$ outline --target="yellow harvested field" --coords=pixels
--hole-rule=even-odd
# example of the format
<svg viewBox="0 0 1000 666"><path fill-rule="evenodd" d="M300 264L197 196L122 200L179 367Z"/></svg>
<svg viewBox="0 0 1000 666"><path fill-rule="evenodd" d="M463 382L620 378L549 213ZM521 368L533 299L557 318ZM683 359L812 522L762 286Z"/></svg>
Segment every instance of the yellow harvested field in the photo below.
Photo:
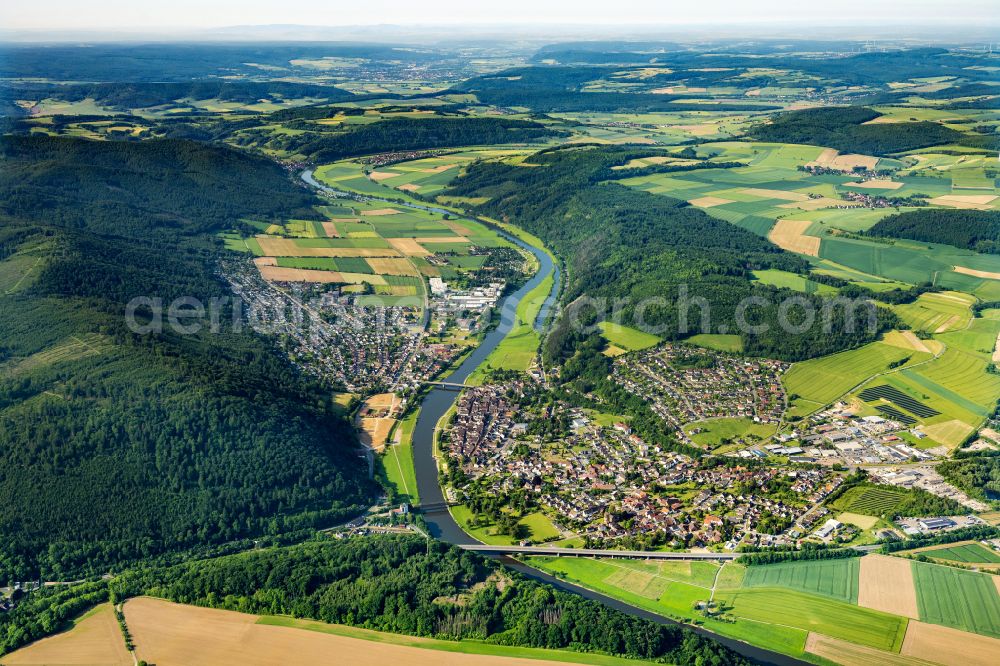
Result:
<svg viewBox="0 0 1000 666"><path fill-rule="evenodd" d="M858 590L858 605L864 607L910 618L918 618L919 614L912 572L912 563L908 560L900 558L874 554L861 557Z"/></svg>
<svg viewBox="0 0 1000 666"><path fill-rule="evenodd" d="M997 663L997 657L1000 653L1000 640L993 638L942 626L910 620L900 653L905 656L918 657L942 664L961 664L965 666L992 666Z"/></svg>
<svg viewBox="0 0 1000 666"><path fill-rule="evenodd" d="M465 226L453 220L443 220L440 222L450 229L456 234L463 236L469 236L473 234L472 230Z"/></svg>
<svg viewBox="0 0 1000 666"><path fill-rule="evenodd" d="M391 418L359 418L358 423L359 430L358 437L362 445L380 452L384 449L389 435L396 420Z"/></svg>
<svg viewBox="0 0 1000 666"><path fill-rule="evenodd" d="M327 283L360 284L365 283L376 285L386 285L385 279L378 275L373 275L320 270L291 268L275 266L260 266L261 276L270 281L292 282Z"/></svg>
<svg viewBox="0 0 1000 666"><path fill-rule="evenodd" d="M324 666L382 666L389 663L398 666L565 666L565 662L451 652L415 647L423 643L434 644L433 640L405 637L408 646L383 642L385 634L371 632L373 641L293 627L258 624L259 616L229 611L188 606L150 598L137 598L128 601L124 606L127 623L135 639L137 657L157 666L283 666L290 663ZM320 629L330 626L319 623L302 622Z"/></svg>
<svg viewBox="0 0 1000 666"><path fill-rule="evenodd" d="M322 283L343 283L341 273L334 271L315 270L281 267L271 265L259 266L261 276L265 279L274 282L299 282Z"/></svg>
<svg viewBox="0 0 1000 666"><path fill-rule="evenodd" d="M824 658L838 664L848 664L852 666L933 666L935 663L914 657L908 657L866 646L859 645L813 632L809 632L804 651Z"/></svg>
<svg viewBox="0 0 1000 666"><path fill-rule="evenodd" d="M690 205L702 208L708 208L727 204L734 203L732 200L711 196L706 196L687 201Z"/></svg>
<svg viewBox="0 0 1000 666"><path fill-rule="evenodd" d="M13 666L36 665L83 665L132 666L133 660L127 650L111 604L107 603L86 614L68 631L42 639L3 657L3 664Z"/></svg>
<svg viewBox="0 0 1000 666"><path fill-rule="evenodd" d="M810 256L819 256L821 238L804 235L813 222L805 220L790 220L784 219L777 222L768 235L769 240L783 249Z"/></svg>
<svg viewBox="0 0 1000 666"><path fill-rule="evenodd" d="M922 427L922 431L926 433L930 438L947 446L956 446L962 443L969 434L974 430L973 426L957 419L931 425L926 425Z"/></svg>
<svg viewBox="0 0 1000 666"><path fill-rule="evenodd" d="M394 238L387 239L390 245L404 255L409 256L417 256L421 257L431 255L432 253L419 244L414 238Z"/></svg>
<svg viewBox="0 0 1000 666"><path fill-rule="evenodd" d="M684 130L694 136L707 136L717 133L718 125L714 123L699 123L701 124L681 125L672 126L678 129ZM688 89L687 92L694 92L696 89ZM655 93L656 91L651 91Z"/></svg>
<svg viewBox="0 0 1000 666"><path fill-rule="evenodd" d="M826 197L810 198L805 200L792 202L776 206L784 209L791 208L795 208L809 211L840 206L858 207L854 204L843 200Z"/></svg>
<svg viewBox="0 0 1000 666"><path fill-rule="evenodd" d="M451 163L449 164L441 165L434 167L419 170L423 173L429 173L434 174L443 172L458 166L460 165L457 163Z"/></svg>
<svg viewBox="0 0 1000 666"><path fill-rule="evenodd" d="M876 179L859 182L854 182L846 183L846 185L860 188L877 189L884 189L893 190L898 189L904 185L904 183L887 180Z"/></svg>
<svg viewBox="0 0 1000 666"><path fill-rule="evenodd" d="M331 238L338 237L339 235L334 222L326 221L328 222L322 222L323 229L326 236Z"/></svg>
<svg viewBox="0 0 1000 666"><path fill-rule="evenodd" d="M419 190L421 186L410 183L401 185L396 188L403 191L413 192Z"/></svg>
<svg viewBox="0 0 1000 666"><path fill-rule="evenodd" d="M419 275L413 265L408 259L402 258L370 258L365 260L376 274L385 275L408 276L415 276Z"/></svg>
<svg viewBox="0 0 1000 666"><path fill-rule="evenodd" d="M387 392L389 393L375 394L364 400L364 407L371 409L392 409L398 406L400 402L399 397L393 392Z"/></svg>
<svg viewBox="0 0 1000 666"><path fill-rule="evenodd" d="M390 257L400 256L398 252L390 248L364 248L342 247L301 247L292 239L258 236L257 241L265 255L273 257Z"/></svg>
<svg viewBox="0 0 1000 666"><path fill-rule="evenodd" d="M930 349L925 345L924 341L920 340L912 331L908 330L902 331L895 330L886 333L882 341L887 344L904 349L928 353L932 353Z"/></svg>
<svg viewBox="0 0 1000 666"><path fill-rule="evenodd" d="M441 236L419 237L414 239L419 243L424 244L447 243L472 243L469 239L463 236Z"/></svg>
<svg viewBox="0 0 1000 666"><path fill-rule="evenodd" d="M379 209L374 209L365 211L361 211L361 215L366 216L382 216L400 214L401 211L393 208L383 208Z"/></svg>
<svg viewBox="0 0 1000 666"><path fill-rule="evenodd" d="M372 171L369 175L370 179L377 182L383 180L395 177L403 174L400 173L386 171L384 172L376 171Z"/></svg>
<svg viewBox="0 0 1000 666"><path fill-rule="evenodd" d="M836 517L840 522L853 524L863 529L872 529L878 521L877 517L845 512Z"/></svg>
<svg viewBox="0 0 1000 666"><path fill-rule="evenodd" d="M836 149L824 149L817 159L812 162L807 163L806 166L815 166L828 168L843 171L851 171L857 167L863 167L866 169L871 170L875 168L879 158L871 156L856 154L847 154L841 155Z"/></svg>
<svg viewBox="0 0 1000 666"><path fill-rule="evenodd" d="M968 275L981 278L988 279L1000 280L1000 273L977 270L955 265L954 270L957 273Z"/></svg>
<svg viewBox="0 0 1000 666"><path fill-rule="evenodd" d="M937 205L963 209L975 209L984 210L989 208L992 201L998 198L994 195L945 195L930 199L929 203Z"/></svg>
<svg viewBox="0 0 1000 666"><path fill-rule="evenodd" d="M807 194L791 191L757 188L745 188L740 191L741 193L761 198L778 199L788 201L804 201L809 199Z"/></svg>
<svg viewBox="0 0 1000 666"><path fill-rule="evenodd" d="M258 257L254 259L255 265L259 268L263 266L277 266L277 259L274 257Z"/></svg>
<svg viewBox="0 0 1000 666"><path fill-rule="evenodd" d="M333 218L333 222L346 223L357 223L363 221L358 218L349 217L351 218Z"/></svg>

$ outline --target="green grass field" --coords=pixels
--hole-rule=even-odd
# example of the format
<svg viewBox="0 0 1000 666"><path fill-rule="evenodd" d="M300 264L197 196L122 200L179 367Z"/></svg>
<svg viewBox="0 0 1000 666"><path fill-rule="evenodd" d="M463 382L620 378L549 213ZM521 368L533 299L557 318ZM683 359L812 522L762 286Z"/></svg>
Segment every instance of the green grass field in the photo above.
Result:
<svg viewBox="0 0 1000 666"><path fill-rule="evenodd" d="M995 564L1000 563L1000 556L997 552L978 543L974 543L920 551L925 556L963 563L988 563Z"/></svg>
<svg viewBox="0 0 1000 666"><path fill-rule="evenodd" d="M741 336L733 334L697 334L685 340L691 344L718 351L729 352L741 352L743 349L743 342Z"/></svg>
<svg viewBox="0 0 1000 666"><path fill-rule="evenodd" d="M754 278L760 283L810 294L832 295L837 293L837 288L810 280L800 275L781 270L770 269L753 271Z"/></svg>
<svg viewBox="0 0 1000 666"><path fill-rule="evenodd" d="M377 458L377 462L381 469L380 477L395 490L402 501L415 505L419 503L413 458L412 443L412 432L417 420L418 412L414 411L396 425L399 432L399 443L388 446L383 454Z"/></svg>
<svg viewBox="0 0 1000 666"><path fill-rule="evenodd" d="M712 447L717 447L735 439L763 439L772 436L777 428L776 424L757 423L748 418L723 418L696 422L684 428L695 442ZM699 433L690 433L694 428L701 429Z"/></svg>
<svg viewBox="0 0 1000 666"><path fill-rule="evenodd" d="M652 347L662 341L660 337L626 326L604 321L598 325L604 338L613 345L629 351L635 351Z"/></svg>
<svg viewBox="0 0 1000 666"><path fill-rule="evenodd" d="M860 348L794 364L784 375L782 380L791 399L791 414L806 415L837 399L865 380L878 373L887 371L891 363L910 357L909 364L930 358L930 354L905 350L878 342L874 342Z"/></svg>
<svg viewBox="0 0 1000 666"><path fill-rule="evenodd" d="M748 567L744 579L743 586L750 588L765 587L769 588L778 587L816 594L856 604L858 596L859 558L840 559L782 563Z"/></svg>
<svg viewBox="0 0 1000 666"><path fill-rule="evenodd" d="M1000 639L1000 594L990 575L933 564L913 562L913 574L917 597L920 620L943 625Z"/></svg>

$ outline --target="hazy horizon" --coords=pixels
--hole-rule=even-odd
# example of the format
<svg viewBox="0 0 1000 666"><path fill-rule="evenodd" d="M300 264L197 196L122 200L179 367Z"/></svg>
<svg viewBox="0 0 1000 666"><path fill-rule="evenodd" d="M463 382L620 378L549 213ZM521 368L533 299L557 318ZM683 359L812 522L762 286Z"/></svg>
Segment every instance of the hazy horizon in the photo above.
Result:
<svg viewBox="0 0 1000 666"><path fill-rule="evenodd" d="M347 6L304 0L294 4L262 0L221 0L208 3L190 0L145 4L116 0L84 5L68 0L52 0L32 5L24 3L0 9L1 36L20 38L70 38L94 34L106 37L143 35L182 39L208 35L259 34L263 32L317 33L429 31L462 28L478 33L509 26L517 33L539 33L646 34L688 29L695 30L713 29L752 33L778 32L791 27L808 27L822 33L853 30L860 34L899 26L933 39L934 29L990 31L1000 25L993 0L959 0L949 3L921 0L884 0L875 3L864 0L847 0L821 5L781 0L760 0L752 4L727 0L708 0L692 5L672 6L653 0L630 0L612 5L591 0L540 3L527 0L509 0L495 6L444 0L426 0L421 3L406 3L395 0L374 0Z"/></svg>

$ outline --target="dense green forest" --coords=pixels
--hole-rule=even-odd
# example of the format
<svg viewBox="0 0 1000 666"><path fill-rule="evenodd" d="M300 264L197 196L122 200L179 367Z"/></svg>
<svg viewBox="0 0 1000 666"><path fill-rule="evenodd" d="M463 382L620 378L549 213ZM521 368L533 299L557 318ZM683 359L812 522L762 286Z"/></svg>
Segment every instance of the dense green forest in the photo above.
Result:
<svg viewBox="0 0 1000 666"><path fill-rule="evenodd" d="M330 102L350 100L355 97L352 93L334 86L280 81L252 81L197 80L188 82L161 83L157 82L73 84L65 85L41 84L19 84L7 90L7 94L20 99L38 99L51 98L74 102L92 98L96 104L124 111L161 105L181 100L205 100L210 99L246 103L253 103L261 99L274 99L313 98Z"/></svg>
<svg viewBox="0 0 1000 666"><path fill-rule="evenodd" d="M585 297L607 299L608 306L597 312L587 304L569 308L548 339L548 358L567 358L580 340L578 328L567 325L575 314L584 324L611 316L610 302L625 324L640 324L667 339L680 339L701 331L707 317L712 331L740 332L736 311L741 300L754 295L766 300L745 311L747 324L767 326L767 330L744 334L745 349L750 354L795 360L831 353L867 342L894 321L892 314L879 308L874 332L865 325L848 326L835 307L830 331L823 331L821 316L800 334L784 332L778 324L777 311L781 298L792 294L751 282L753 269L772 268L804 272L805 261L780 249L759 236L712 217L682 201L627 188L606 179L635 175L635 170L614 171L610 167L645 153L635 148L581 147L540 151L529 160L545 168L528 168L489 161L474 165L448 191L453 195L491 197L477 211L513 222L542 238L567 264L568 273L564 297L566 304ZM819 312L826 302L816 296L801 296ZM791 323L801 324L801 308L789 310ZM663 171L695 168L661 165L652 169ZM703 162L705 168L724 167Z"/></svg>
<svg viewBox="0 0 1000 666"><path fill-rule="evenodd" d="M751 129L748 135L758 140L772 142L806 144L835 148L841 151L873 155L882 155L960 141L966 138L964 134L940 124L927 121L893 123L863 124L880 116L879 112L863 107L833 107L801 110L784 113Z"/></svg>
<svg viewBox="0 0 1000 666"><path fill-rule="evenodd" d="M263 338L225 325L218 334L134 334L127 329L123 307L134 296L208 299L227 295L216 275L218 247L212 233L250 215L267 219L307 213L312 198L273 163L225 149L177 141L114 143L40 137L5 137L0 144L5 166L0 174L1 274L14 276L0 293L0 365L0 533L0 571L15 579L38 575L56 580L82 572L101 573L140 558L245 537L336 523L357 514L376 493L356 455L353 432L324 389L299 375ZM225 308L219 320L232 321Z"/></svg>
<svg viewBox="0 0 1000 666"><path fill-rule="evenodd" d="M392 118L369 124L352 125L348 131L342 131L339 127L314 124L296 124L296 130L307 130L273 136L270 132L264 132L261 136L269 147L303 155L318 163L329 162L344 158L381 152L416 150L456 146L532 142L566 134L558 129L532 121L500 118L444 117L419 118ZM300 117L304 114L279 112L282 117L292 116ZM323 108L328 115L336 114L332 109Z"/></svg>
<svg viewBox="0 0 1000 666"><path fill-rule="evenodd" d="M867 231L867 235L878 237L901 238L927 242L947 244L984 253L1000 253L1000 212L996 211L929 209L894 214L882 219Z"/></svg>
<svg viewBox="0 0 1000 666"><path fill-rule="evenodd" d="M1000 499L1000 452L980 452L975 454L969 454L957 453L954 459L942 462L937 469L946 479L970 495L983 500L990 500L994 501Z"/></svg>

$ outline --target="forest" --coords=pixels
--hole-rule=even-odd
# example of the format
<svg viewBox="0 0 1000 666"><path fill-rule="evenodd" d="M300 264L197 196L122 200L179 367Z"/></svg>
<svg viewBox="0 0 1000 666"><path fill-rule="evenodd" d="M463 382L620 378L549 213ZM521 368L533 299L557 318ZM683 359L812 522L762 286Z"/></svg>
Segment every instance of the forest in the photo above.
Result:
<svg viewBox="0 0 1000 666"><path fill-rule="evenodd" d="M334 86L280 81L261 82L249 81L198 80L189 82L159 83L144 82L132 83L111 82L103 83L59 85L49 84L19 84L3 92L21 99L53 98L72 102L93 99L96 104L126 112L136 109L168 104L182 99L197 100L215 99L250 104L262 99L280 98L287 99L308 97L329 102L345 101L355 97L352 93Z"/></svg>
<svg viewBox="0 0 1000 666"><path fill-rule="evenodd" d="M748 133L753 138L761 141L813 145L835 148L843 152L857 153L871 155L883 155L948 143L963 142L967 135L937 123L926 121L893 123L863 124L881 116L879 112L863 107L828 107L786 112L776 116L768 122L755 125Z"/></svg>
<svg viewBox="0 0 1000 666"><path fill-rule="evenodd" d="M469 118L432 117L423 119L403 118L391 118L375 123L356 125L349 131L334 133L323 132L323 125L312 125L314 131L295 135L281 135L273 140L274 145L293 152L309 156L313 160L320 163L376 152L388 152L468 145L486 145L506 143L526 143L563 135L561 131L533 121L499 118Z"/></svg>
<svg viewBox="0 0 1000 666"><path fill-rule="evenodd" d="M984 501L995 501L1000 499L1000 452L993 451L970 454L958 452L952 460L944 461L937 469L947 480L970 495Z"/></svg>
<svg viewBox="0 0 1000 666"><path fill-rule="evenodd" d="M213 234L247 216L279 219L306 212L313 198L272 163L224 148L183 142L101 143L73 139L6 137L1 145L7 162L0 178L0 214L6 234L0 239L7 262L25 257L38 269L23 289L0 296L0 360L6 366L0 393L0 569L16 580L42 576L49 580L105 572L137 560L236 539L330 525L356 516L378 492L357 457L354 432L325 389L300 375L265 339L235 326L222 326L217 334L182 335L169 329L146 335L130 332L122 312L133 296L210 298L228 295L216 274L219 246ZM230 310L222 311L220 321L232 322Z"/></svg>
<svg viewBox="0 0 1000 666"><path fill-rule="evenodd" d="M865 233L870 236L907 239L925 242L946 244L983 253L1000 253L1000 211L958 210L930 209L892 214L879 221Z"/></svg>

